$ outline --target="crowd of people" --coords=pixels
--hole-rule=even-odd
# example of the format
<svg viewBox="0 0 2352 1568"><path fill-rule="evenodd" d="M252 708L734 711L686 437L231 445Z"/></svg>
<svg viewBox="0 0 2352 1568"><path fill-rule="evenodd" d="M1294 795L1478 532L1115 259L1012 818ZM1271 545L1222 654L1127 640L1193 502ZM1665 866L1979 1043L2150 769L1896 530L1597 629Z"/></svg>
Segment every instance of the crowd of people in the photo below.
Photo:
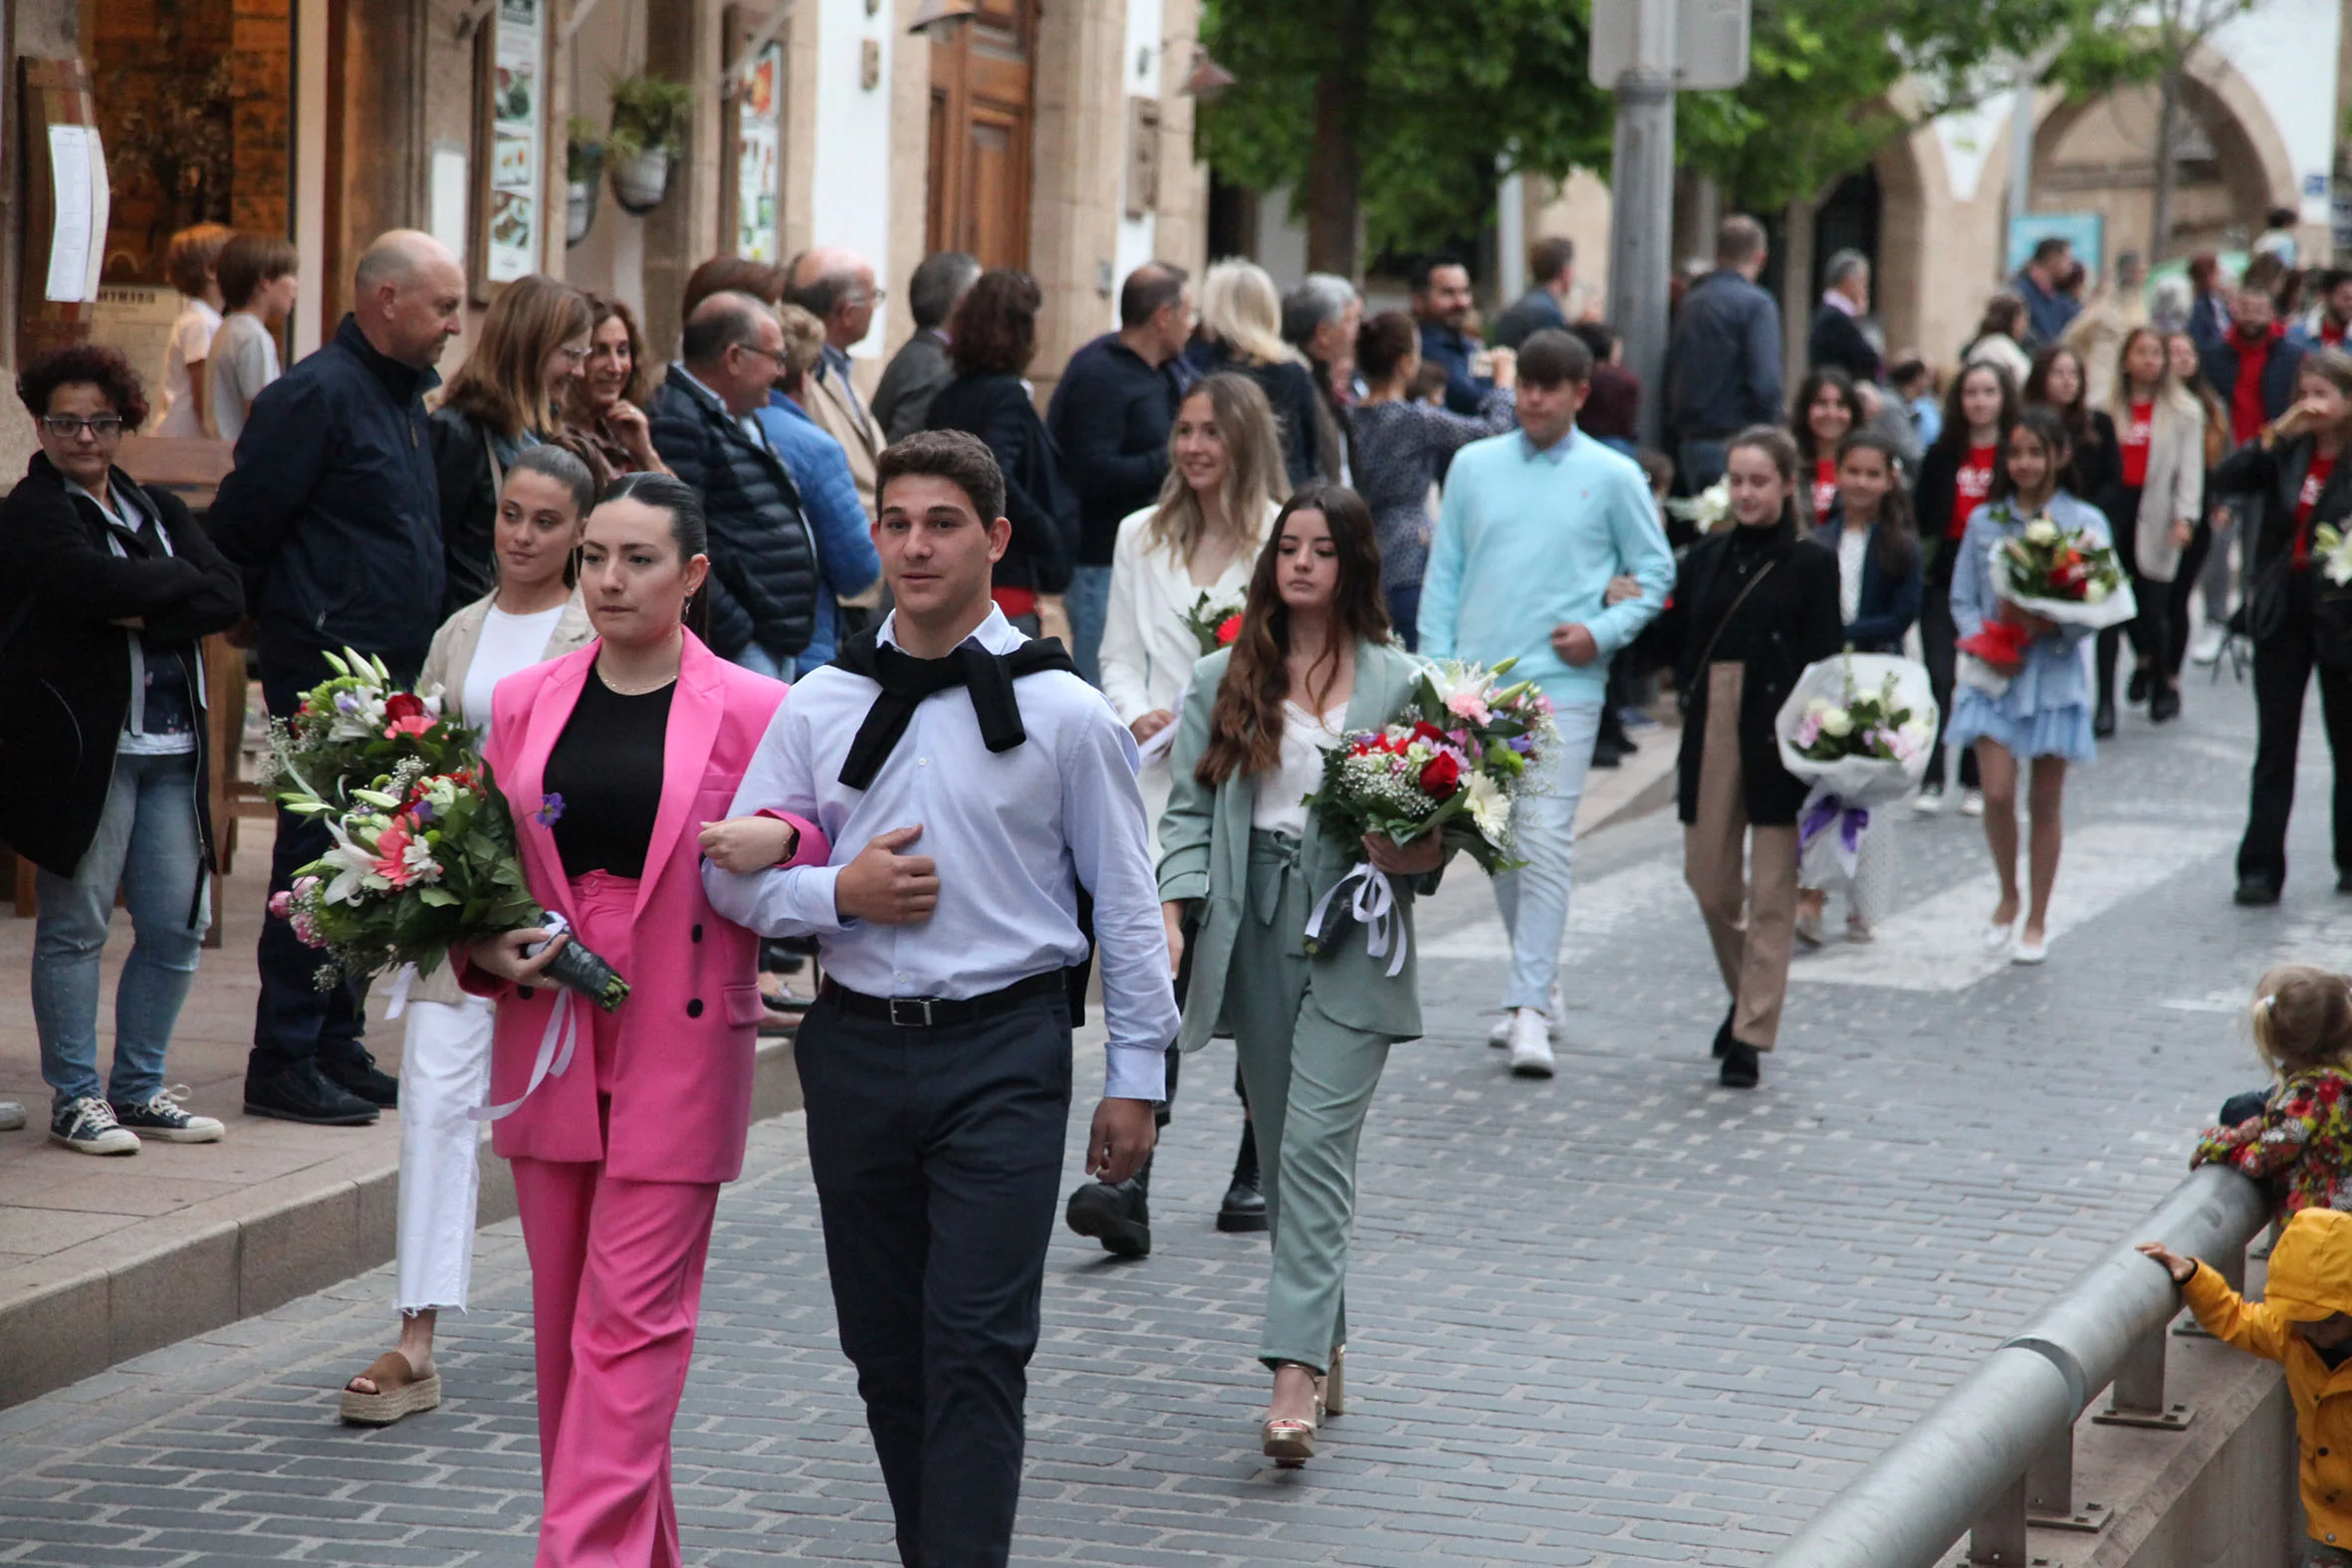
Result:
<svg viewBox="0 0 2352 1568"><path fill-rule="evenodd" d="M1539 241L1528 292L1482 328L1467 267L1437 256L1412 273L1410 309L1371 311L1347 279L1311 274L1287 296L1252 262L1139 266L1118 291L1116 328L1075 350L1039 408L1039 285L956 252L926 257L909 280L914 329L868 396L852 369L883 295L862 257L817 248L781 266L714 257L687 280L674 357L657 357L626 303L535 274L501 288L444 386L434 366L465 324L463 270L427 235L387 233L357 263L351 311L325 345L281 372L272 328L292 305L294 260L281 242L192 229L170 251L188 306L168 344L155 432L234 439L234 464L203 521L116 464L122 436L150 424L142 375L112 348L76 345L36 356L19 378L42 448L0 512L27 567L0 598L0 716L19 766L0 779L0 837L41 868L33 992L54 1141L90 1155L226 1134L166 1086L165 1052L210 917L205 636L249 647L270 715L286 720L350 647L475 729L516 818L531 895L637 984L617 1010L567 1022L556 928L517 931L387 987L405 1031L397 1082L367 1052L360 985L329 976L273 901L243 1110L307 1124L361 1125L401 1110L396 1344L340 1391L345 1419L382 1425L440 1403L434 1324L467 1301L480 1119L513 1166L534 1280L547 1563L677 1560L666 1449L689 1358L718 1188L742 1169L756 1033L795 1030L829 1275L908 1563L1004 1563L1019 1495L1023 1398L1053 1215L1122 1257L1150 1253L1150 1159L1187 1051L1232 1036L1244 1126L1218 1228L1271 1234L1264 1453L1302 1463L1344 1402L1345 1275L1360 1134L1391 1046L1422 1033L1411 912L1448 869L1437 839L1349 838L1307 805L1331 746L1398 713L1428 659L1514 666L1552 710L1494 889L1511 950L1492 1040L1519 1076L1554 1073L1577 809L1590 768L1620 763L1661 680L1678 698L1685 868L1728 998L1712 1046L1726 1088L1753 1089L1777 1036L1793 953L1824 943L1828 879L1807 872L1806 786L1781 764L1773 720L1805 668L1842 650L1922 655L1943 719L1913 811L1980 814L2000 889L1984 940L2019 964L2044 961L2067 771L2117 731L2116 673L2156 726L2179 715L2182 661L2248 640L2261 727L2236 898L2278 900L2304 691L2317 671L2331 747L2352 723L2352 597L2314 569L2316 529L2352 515L2350 274L2301 277L2275 252L2152 303L2127 256L2092 300L2062 242L2042 244L1947 366L1887 348L1870 322L1868 261L1834 254L1791 396L1762 226L1735 215L1678 301L1665 386L1645 389L1576 299L1571 243ZM1990 581L1990 553L2044 520L2115 545L2138 614L2098 637L2016 611ZM1075 1020L1097 962L1108 1037L1083 1186L1058 1193ZM1362 864L1382 875L1399 948L1305 940L1308 914ZM118 885L132 919L110 1079L98 1079L99 962ZM1846 940L1872 941L1898 849L1875 831L1846 881ZM274 898L331 845L325 824L282 812L268 882ZM2352 892L2352 789L2337 787L2338 890ZM1964 651L2004 620L2019 637L2013 663ZM1666 440L1637 444L1654 395ZM1069 645L1040 635L1058 601Z"/></svg>

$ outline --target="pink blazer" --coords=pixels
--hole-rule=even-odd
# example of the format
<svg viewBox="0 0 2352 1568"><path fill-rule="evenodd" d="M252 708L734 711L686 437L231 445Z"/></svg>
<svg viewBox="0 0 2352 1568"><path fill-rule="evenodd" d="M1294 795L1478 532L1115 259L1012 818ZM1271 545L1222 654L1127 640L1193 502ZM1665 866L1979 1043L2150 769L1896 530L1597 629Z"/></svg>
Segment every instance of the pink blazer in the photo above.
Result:
<svg viewBox="0 0 2352 1568"><path fill-rule="evenodd" d="M702 892L698 824L725 817L746 769L788 690L785 684L723 661L688 632L667 725L662 791L626 956L605 953L632 987L614 1016L619 1027L607 1127L599 1127L589 1002L574 999L582 1033L568 1072L545 1079L514 1113L493 1124L494 1149L503 1157L576 1162L601 1161L619 1179L695 1183L732 1181L742 1169L751 1105L757 1026L762 1017L755 934L717 915ZM548 761L571 716L600 641L517 673L498 683L485 755L513 809L528 886L545 908L577 918L552 830L537 819ZM501 1105L523 1095L557 998L553 987L518 988L468 967L460 984L497 1000L490 1100ZM802 835L792 864L827 862L829 845L816 825L794 817Z"/></svg>

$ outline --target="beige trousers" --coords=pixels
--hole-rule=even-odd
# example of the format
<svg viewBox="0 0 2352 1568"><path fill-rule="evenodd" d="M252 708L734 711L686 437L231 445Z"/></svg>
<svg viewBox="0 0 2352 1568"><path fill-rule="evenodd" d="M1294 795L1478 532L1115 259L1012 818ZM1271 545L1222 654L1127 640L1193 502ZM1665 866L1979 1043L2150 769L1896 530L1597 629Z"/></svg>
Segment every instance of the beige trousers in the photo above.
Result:
<svg viewBox="0 0 2352 1568"><path fill-rule="evenodd" d="M1734 1001L1733 1035L1761 1051L1773 1048L1791 954L1797 887L1798 843L1796 826L1751 826L1746 809L1738 728L1745 667L1737 662L1716 662L1707 669L1708 700L1695 821L1686 827L1685 879L1698 900L1727 990Z"/></svg>

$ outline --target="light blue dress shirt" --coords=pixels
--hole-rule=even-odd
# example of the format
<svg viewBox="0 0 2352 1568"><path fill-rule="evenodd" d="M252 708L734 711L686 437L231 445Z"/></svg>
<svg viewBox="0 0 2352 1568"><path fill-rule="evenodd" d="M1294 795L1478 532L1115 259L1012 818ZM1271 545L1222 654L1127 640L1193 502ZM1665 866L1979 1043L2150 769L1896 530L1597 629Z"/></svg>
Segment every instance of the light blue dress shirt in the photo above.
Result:
<svg viewBox="0 0 2352 1568"><path fill-rule="evenodd" d="M767 936L815 936L826 972L843 987L872 996L967 1000L1084 960L1088 948L1077 923L1076 888L1090 890L1107 1029L1106 1097L1164 1099L1166 1049L1179 1028L1157 884L1148 852L1134 742L1101 695L1069 673L1045 671L1014 684L1028 740L1003 754L987 751L968 690L955 687L924 699L867 790L840 784L841 765L880 688L872 680L829 665L802 678L778 711L736 794L730 815L785 810L819 822L833 843L830 864L736 875L704 863L705 891L720 914ZM903 853L933 858L940 883L939 903L926 921L900 927L843 919L834 902L839 869L882 832L919 824L923 832ZM993 653L1009 653L1027 640L994 608L970 639ZM880 629L881 640L895 644L895 614Z"/></svg>

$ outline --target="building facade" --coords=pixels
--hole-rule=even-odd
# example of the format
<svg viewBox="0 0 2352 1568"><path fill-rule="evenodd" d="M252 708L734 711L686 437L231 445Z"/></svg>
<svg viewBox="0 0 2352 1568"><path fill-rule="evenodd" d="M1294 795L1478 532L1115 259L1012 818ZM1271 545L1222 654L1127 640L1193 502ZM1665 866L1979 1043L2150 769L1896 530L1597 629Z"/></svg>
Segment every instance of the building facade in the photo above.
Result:
<svg viewBox="0 0 2352 1568"><path fill-rule="evenodd" d="M477 312L509 278L537 270L617 295L637 310L655 354L674 348L683 280L706 257L731 252L780 262L813 245L843 245L869 258L888 299L851 358L867 378L911 332L905 279L927 251L954 247L1035 274L1046 296L1038 367L1041 398L1071 348L1114 324L1116 283L1153 255L1198 267L1204 243L1205 179L1191 156L1192 101L1181 91L1194 62L1198 0L963 0L965 16L915 31L921 0L6 0L7 52L18 60L82 62L112 183L100 299L80 328L155 365L176 300L161 275L163 248L174 228L203 219L290 235L302 256L301 295L286 344L296 356L317 344L349 306L351 267L372 236L393 226L430 230L465 257ZM665 170L608 158L595 179L575 183L574 139L602 141L636 78L682 84L689 94L680 148ZM0 176L11 191L47 185L17 68L5 85ZM46 260L19 211L0 261L11 300L24 300L26 270ZM7 363L39 333L19 310L0 338ZM13 475L29 435L0 445Z"/></svg>

